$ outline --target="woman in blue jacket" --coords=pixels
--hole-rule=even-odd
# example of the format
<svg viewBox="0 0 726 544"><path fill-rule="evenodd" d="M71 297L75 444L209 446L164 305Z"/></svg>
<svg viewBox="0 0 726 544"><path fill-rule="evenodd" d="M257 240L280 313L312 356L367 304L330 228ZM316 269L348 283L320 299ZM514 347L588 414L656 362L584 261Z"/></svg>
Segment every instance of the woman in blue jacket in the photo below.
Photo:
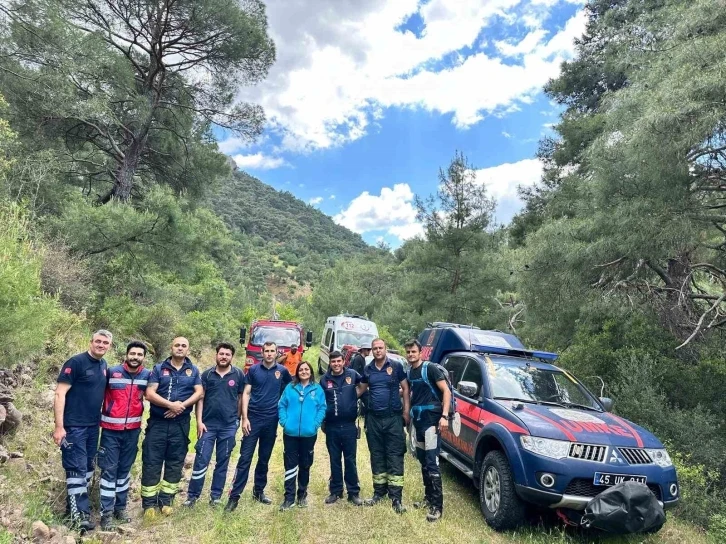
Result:
<svg viewBox="0 0 726 544"><path fill-rule="evenodd" d="M313 453L318 431L322 424L326 413L326 404L324 391L320 385L314 381L312 366L303 360L298 366L293 381L286 386L278 404L279 421L284 430L283 439L284 448L285 492L284 500L280 507L280 512L294 507L296 479L297 481L297 502L299 507L307 507L307 493L310 471L313 461Z"/></svg>

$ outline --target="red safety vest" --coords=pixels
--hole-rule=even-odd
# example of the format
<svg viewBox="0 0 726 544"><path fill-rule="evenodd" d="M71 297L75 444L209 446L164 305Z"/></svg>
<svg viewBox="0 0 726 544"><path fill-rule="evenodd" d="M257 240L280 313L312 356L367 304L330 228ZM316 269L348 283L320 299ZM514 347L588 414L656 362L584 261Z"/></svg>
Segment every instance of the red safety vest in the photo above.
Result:
<svg viewBox="0 0 726 544"><path fill-rule="evenodd" d="M136 429L140 427L144 408L143 402L144 392L147 386L150 371L142 367L135 373L130 373L125 363L109 369L100 424L102 428L112 430L125 430Z"/></svg>

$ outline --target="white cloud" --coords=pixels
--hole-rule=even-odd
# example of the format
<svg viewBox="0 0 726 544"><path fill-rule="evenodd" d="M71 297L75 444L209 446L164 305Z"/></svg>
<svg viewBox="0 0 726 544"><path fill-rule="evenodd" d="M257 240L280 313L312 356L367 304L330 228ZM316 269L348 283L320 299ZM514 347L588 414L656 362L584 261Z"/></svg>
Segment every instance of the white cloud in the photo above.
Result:
<svg viewBox="0 0 726 544"><path fill-rule="evenodd" d="M319 204L323 201L323 197L317 196L319 197L313 197L309 199L308 203L313 206L315 206Z"/></svg>
<svg viewBox="0 0 726 544"><path fill-rule="evenodd" d="M573 53L572 39L584 30L584 16L578 15L547 43L539 27L549 8L555 3L574 0L431 0L424 4L415 0L267 0L267 11L271 34L277 45L278 59L265 82L243 91L240 98L257 102L265 108L272 128L282 134L282 148L300 150L332 147L360 138L388 107L420 108L452 116L455 125L464 129L480 121L487 115L511 111L520 103L532 97L548 79L557 75L561 61ZM521 56L518 65L488 56L480 51L467 57L460 55L454 64L442 69L437 62L475 44L481 33L494 22L516 26L522 22L522 13L528 14L537 34L529 35L520 43L496 45L503 54ZM416 12L426 24L420 38L409 32L399 32L395 28Z"/></svg>
<svg viewBox="0 0 726 544"><path fill-rule="evenodd" d="M230 137L218 142L219 149L222 153L229 154L239 150L245 148L249 145L248 141L242 138L238 137Z"/></svg>
<svg viewBox="0 0 726 544"><path fill-rule="evenodd" d="M542 163L537 159L526 159L521 161L513 163L505 163L492 167L476 170L476 177L477 181L485 185L490 195L499 201L518 199L517 190L519 186L531 186L538 182L541 178L542 172Z"/></svg>
<svg viewBox="0 0 726 544"><path fill-rule="evenodd" d="M329 199L333 200L336 199L336 195L335 194L331 194L329 197Z"/></svg>
<svg viewBox="0 0 726 544"><path fill-rule="evenodd" d="M335 222L355 232L360 233L375 231L384 231L403 240L423 232L416 220L416 210L413 204L414 195L410 187L407 183L394 184L393 188L383 187L378 195L373 195L366 191L362 193L351 201L347 207L332 218Z"/></svg>
<svg viewBox="0 0 726 544"><path fill-rule="evenodd" d="M509 133L505 131L502 131L502 136L509 139L510 138L512 138L512 135Z"/></svg>
<svg viewBox="0 0 726 544"><path fill-rule="evenodd" d="M397 237L402 241L410 239L415 237L424 235L424 229L422 224L416 222L405 225L398 226L394 226L388 229L388 233Z"/></svg>
<svg viewBox="0 0 726 544"><path fill-rule="evenodd" d="M267 156L260 152L248 155L237 154L232 156L232 158L240 169L255 169L264 170L278 168L287 164L283 158Z"/></svg>

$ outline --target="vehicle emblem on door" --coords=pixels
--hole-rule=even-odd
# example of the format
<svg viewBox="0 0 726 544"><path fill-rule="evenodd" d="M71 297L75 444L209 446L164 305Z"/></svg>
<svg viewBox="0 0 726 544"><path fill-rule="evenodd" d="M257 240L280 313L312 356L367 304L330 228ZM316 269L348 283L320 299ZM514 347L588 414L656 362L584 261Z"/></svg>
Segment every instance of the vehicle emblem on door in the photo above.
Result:
<svg viewBox="0 0 726 544"><path fill-rule="evenodd" d="M459 437L461 429L461 417L459 413L455 412L452 422L452 430L455 436Z"/></svg>

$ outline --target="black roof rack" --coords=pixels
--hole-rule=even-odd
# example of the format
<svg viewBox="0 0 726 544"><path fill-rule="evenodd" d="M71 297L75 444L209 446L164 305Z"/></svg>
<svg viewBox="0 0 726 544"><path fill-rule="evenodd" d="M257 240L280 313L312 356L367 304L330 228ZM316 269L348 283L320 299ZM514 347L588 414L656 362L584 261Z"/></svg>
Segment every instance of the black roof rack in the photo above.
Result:
<svg viewBox="0 0 726 544"><path fill-rule="evenodd" d="M443 322L435 322L431 323L427 323L427 327L436 328L448 328L453 327L457 328L474 329L478 329L480 328L472 325L457 324L455 323Z"/></svg>

